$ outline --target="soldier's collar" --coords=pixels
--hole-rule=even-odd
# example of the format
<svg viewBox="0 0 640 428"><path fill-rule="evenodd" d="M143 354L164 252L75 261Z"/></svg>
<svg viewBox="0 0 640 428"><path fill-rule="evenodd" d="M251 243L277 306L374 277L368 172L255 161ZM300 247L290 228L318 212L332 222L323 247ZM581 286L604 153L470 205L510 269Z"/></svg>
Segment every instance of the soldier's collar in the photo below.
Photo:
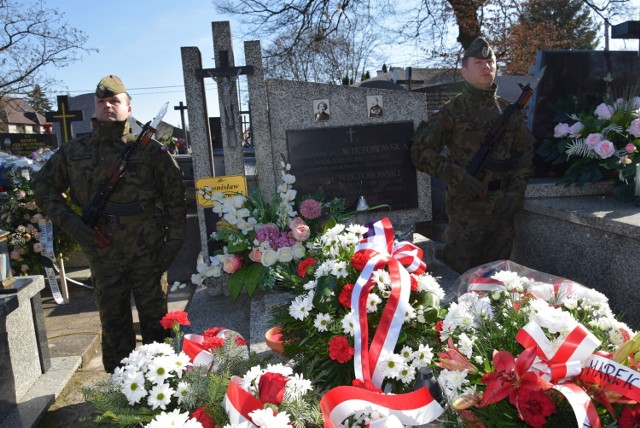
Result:
<svg viewBox="0 0 640 428"><path fill-rule="evenodd" d="M131 128L128 120L117 122L98 121L94 118L91 118L92 124L93 134L98 136L102 138L112 138L119 139L130 134Z"/></svg>

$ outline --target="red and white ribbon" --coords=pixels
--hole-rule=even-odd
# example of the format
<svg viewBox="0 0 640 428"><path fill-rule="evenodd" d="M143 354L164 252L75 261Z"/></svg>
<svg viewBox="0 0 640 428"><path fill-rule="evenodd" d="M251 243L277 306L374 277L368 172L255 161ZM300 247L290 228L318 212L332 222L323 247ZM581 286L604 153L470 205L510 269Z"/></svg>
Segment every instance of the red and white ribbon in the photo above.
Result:
<svg viewBox="0 0 640 428"><path fill-rule="evenodd" d="M640 402L640 373L633 369L625 366L603 356L594 354L589 359L581 374L580 378L586 382L596 384L608 390L611 390L637 402Z"/></svg>
<svg viewBox="0 0 640 428"><path fill-rule="evenodd" d="M223 402L223 406L227 413L231 425L235 427L244 428L254 427L253 421L248 414L255 410L263 409L263 403L257 398L247 391L242 387L243 379L237 376L233 376L230 380Z"/></svg>
<svg viewBox="0 0 640 428"><path fill-rule="evenodd" d="M355 377L365 383L372 382L377 388L381 386L384 376L378 367L378 363L393 352L409 305L409 299L411 288L409 273L419 274L425 272L426 266L422 260L422 250L408 242L401 242L394 245L394 232L389 218L384 218L372 225L372 235L362 240L356 247L355 252L361 252L369 258L354 286L351 303L357 323L354 329L354 361ZM374 284L371 280L373 272L387 266L391 280L390 295L383 310L381 318L370 347L369 346L367 312L367 301L369 293Z"/></svg>
<svg viewBox="0 0 640 428"><path fill-rule="evenodd" d="M432 396L428 388L424 387L410 393L395 395L378 393L361 388L346 386L340 386L329 391L321 398L320 405L323 416L325 428L339 427L346 418L354 414L375 410L384 415L393 416L406 426L417 426L426 424L436 419L444 410L441 406Z"/></svg>
<svg viewBox="0 0 640 428"><path fill-rule="evenodd" d="M205 341L205 337L197 334L186 334L183 339L182 351L189 356L192 363L196 366L209 366L214 360L213 354L209 350L204 347ZM236 331L224 328L219 330L215 336L226 340L229 333L234 333L243 341L245 340Z"/></svg>
<svg viewBox="0 0 640 428"><path fill-rule="evenodd" d="M470 279L467 289L468 292L484 292L503 291L507 289L502 282L498 280L492 278L482 277L474 277Z"/></svg>

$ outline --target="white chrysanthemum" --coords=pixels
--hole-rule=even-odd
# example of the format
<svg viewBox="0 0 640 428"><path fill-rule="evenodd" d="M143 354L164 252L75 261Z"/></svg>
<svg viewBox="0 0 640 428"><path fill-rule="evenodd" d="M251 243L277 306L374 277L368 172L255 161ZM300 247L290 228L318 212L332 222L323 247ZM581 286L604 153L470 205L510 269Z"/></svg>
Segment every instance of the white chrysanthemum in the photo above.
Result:
<svg viewBox="0 0 640 428"><path fill-rule="evenodd" d="M405 312L404 321L404 322L408 322L416 318L416 311L412 306L408 306Z"/></svg>
<svg viewBox="0 0 640 428"><path fill-rule="evenodd" d="M413 355L414 353L413 349L408 346L404 345L399 354L400 355L404 358L405 362L406 361L413 359Z"/></svg>
<svg viewBox="0 0 640 428"><path fill-rule="evenodd" d="M539 324L544 329L548 330L550 333L555 334L559 333L565 337L579 324L571 314L561 309L550 306L544 301L539 299L533 299L525 310L529 313L529 321L533 321Z"/></svg>
<svg viewBox="0 0 640 428"><path fill-rule="evenodd" d="M420 344L417 350L414 352L413 357L412 365L417 368L425 367L431 364L434 355L432 349L429 345L425 344Z"/></svg>
<svg viewBox="0 0 640 428"><path fill-rule="evenodd" d="M148 371L146 374L147 379L156 384L161 384L167 379L174 376L173 370L175 367L175 360L174 356L160 356L151 361L148 366Z"/></svg>
<svg viewBox="0 0 640 428"><path fill-rule="evenodd" d="M383 291L388 289L391 283L390 274L384 270L380 269L376 270L372 273L372 279L376 285L379 290Z"/></svg>
<svg viewBox="0 0 640 428"><path fill-rule="evenodd" d="M289 415L285 412L281 412L275 415L273 409L268 408L251 411L249 414L253 422L257 427L272 428L288 428L291 421L290 420Z"/></svg>
<svg viewBox="0 0 640 428"><path fill-rule="evenodd" d="M616 346L622 345L625 341L625 339L622 333L619 329L612 329L608 331L608 338L611 343Z"/></svg>
<svg viewBox="0 0 640 428"><path fill-rule="evenodd" d="M171 412L162 412L155 417L149 424L145 425L145 428L203 428L202 424L194 418L190 418L189 412L182 413L180 409L176 409Z"/></svg>
<svg viewBox="0 0 640 428"><path fill-rule="evenodd" d="M259 366L253 366L244 374L243 379L243 384L242 382L243 387L253 393L257 392L258 383L259 379L263 372L262 368Z"/></svg>
<svg viewBox="0 0 640 428"><path fill-rule="evenodd" d="M381 297L374 293L370 293L367 297L367 312L369 313L373 313L377 311L378 307L378 306L382 301Z"/></svg>
<svg viewBox="0 0 640 428"><path fill-rule="evenodd" d="M508 291L523 291L523 284L522 279L517 273L512 271L503 270L498 272L491 277L492 278L499 281L503 283L505 287Z"/></svg>
<svg viewBox="0 0 640 428"><path fill-rule="evenodd" d="M348 313L342 318L341 323L343 333L347 335L353 336L354 334L355 323L354 320L354 315L353 311L351 311Z"/></svg>
<svg viewBox="0 0 640 428"><path fill-rule="evenodd" d="M355 246L356 245L362 240L362 236L360 234L352 233L346 233L340 236L340 244L343 249L348 249Z"/></svg>
<svg viewBox="0 0 640 428"><path fill-rule="evenodd" d="M436 279L432 275L428 273L424 273L416 276L418 287L418 292L431 292L442 301L445 297L445 292L438 283Z"/></svg>
<svg viewBox="0 0 640 428"><path fill-rule="evenodd" d="M324 332L328 331L328 328L331 322L331 317L329 314L325 313L320 313L318 314L317 314L314 321L314 325L316 329L320 332Z"/></svg>
<svg viewBox="0 0 640 428"><path fill-rule="evenodd" d="M348 275L348 266L346 261L335 261L331 270L331 275L337 278L346 278Z"/></svg>
<svg viewBox="0 0 640 428"><path fill-rule="evenodd" d="M401 371L405 364L403 359L400 355L392 353L383 358L380 359L379 366L382 373L384 377L388 377L392 378L397 379Z"/></svg>
<svg viewBox="0 0 640 428"><path fill-rule="evenodd" d="M454 333L457 329L468 330L474 328L474 319L473 314L469 311L467 306L453 302L449 305L449 309L443 321L443 328L441 334L441 340L446 341L450 334Z"/></svg>
<svg viewBox="0 0 640 428"><path fill-rule="evenodd" d="M120 387L121 392L125 395L130 405L133 405L140 402L149 392L145 389L145 379L143 373L139 371L130 371L124 375L121 388Z"/></svg>
<svg viewBox="0 0 640 428"><path fill-rule="evenodd" d="M169 405L171 401L171 397L174 395L175 391L170 385L165 383L160 383L162 384L155 385L151 390L147 399L148 404L154 409L161 408L159 409L165 410L167 405Z"/></svg>
<svg viewBox="0 0 640 428"><path fill-rule="evenodd" d="M315 290L315 289L317 285L317 282L314 280L308 282L303 285L303 289L308 290Z"/></svg>
<svg viewBox="0 0 640 428"><path fill-rule="evenodd" d="M176 391L173 395L178 399L178 403L184 403L189 394L190 388L189 390L189 386L188 382L180 381L176 387Z"/></svg>
<svg viewBox="0 0 640 428"><path fill-rule="evenodd" d="M289 307L289 314L294 318L298 320L303 320L309 315L312 308L312 304L303 296L297 296L294 300Z"/></svg>
<svg viewBox="0 0 640 428"><path fill-rule="evenodd" d="M461 333L458 337L458 341L457 346L458 350L468 358L471 358L473 351L473 345L474 341L465 333Z"/></svg>
<svg viewBox="0 0 640 428"><path fill-rule="evenodd" d="M323 276L330 276L334 265L334 261L330 259L322 262L316 269L314 273L315 278L319 278Z"/></svg>
<svg viewBox="0 0 640 428"><path fill-rule="evenodd" d="M467 375L467 370L461 371L442 369L437 379L445 395L450 402L461 396L462 388L470 382L466 377Z"/></svg>
<svg viewBox="0 0 640 428"><path fill-rule="evenodd" d="M397 378L398 379L404 383L405 385L410 383L414 381L416 372L414 368L409 364L405 361L403 365Z"/></svg>
<svg viewBox="0 0 640 428"><path fill-rule="evenodd" d="M183 352L180 352L179 354L173 357L173 370L178 378L181 378L183 373L192 365L189 356Z"/></svg>
<svg viewBox="0 0 640 428"><path fill-rule="evenodd" d="M308 392L312 390L312 384L310 380L305 378L300 374L296 373L290 376L286 384L285 395L286 399L296 400L303 396Z"/></svg>
<svg viewBox="0 0 640 428"><path fill-rule="evenodd" d="M267 364L266 368L264 370L263 368L263 373L273 373L280 374L286 377L293 375L293 369L290 367L280 363L275 363L277 364Z"/></svg>
<svg viewBox="0 0 640 428"><path fill-rule="evenodd" d="M360 235L360 237L367 233L369 230L366 226L359 224L349 224L346 229L347 231L357 235Z"/></svg>

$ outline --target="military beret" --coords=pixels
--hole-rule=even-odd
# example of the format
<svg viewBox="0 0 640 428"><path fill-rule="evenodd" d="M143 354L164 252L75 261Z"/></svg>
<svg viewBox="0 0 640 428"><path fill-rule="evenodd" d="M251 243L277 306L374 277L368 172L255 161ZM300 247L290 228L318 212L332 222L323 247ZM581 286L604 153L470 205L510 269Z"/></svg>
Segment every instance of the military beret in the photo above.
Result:
<svg viewBox="0 0 640 428"><path fill-rule="evenodd" d="M494 52L485 39L481 37L477 37L464 52L464 58L471 57L482 59L488 59L495 56Z"/></svg>
<svg viewBox="0 0 640 428"><path fill-rule="evenodd" d="M114 75L107 75L101 79L97 86L95 94L97 98L105 98L113 96L122 93L126 93L126 89L121 79Z"/></svg>

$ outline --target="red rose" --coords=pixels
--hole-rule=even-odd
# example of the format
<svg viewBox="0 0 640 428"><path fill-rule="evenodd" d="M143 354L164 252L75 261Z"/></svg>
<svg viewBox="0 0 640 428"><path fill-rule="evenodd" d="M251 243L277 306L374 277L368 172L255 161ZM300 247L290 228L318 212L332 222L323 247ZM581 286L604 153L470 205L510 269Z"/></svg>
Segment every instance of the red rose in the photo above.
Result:
<svg viewBox="0 0 640 428"><path fill-rule="evenodd" d="M288 378L279 373L266 373L260 376L258 388L259 392L259 399L264 403L271 403L278 406L283 402L285 391L285 386L288 380Z"/></svg>
<svg viewBox="0 0 640 428"><path fill-rule="evenodd" d="M210 415L206 411L206 407L200 407L194 411L190 414L190 418L194 418L205 428L216 428L216 424Z"/></svg>
<svg viewBox="0 0 640 428"><path fill-rule="evenodd" d="M239 346L246 346L247 344L247 343L244 338L242 338L239 334L235 339L235 344Z"/></svg>
<svg viewBox="0 0 640 428"><path fill-rule="evenodd" d="M177 311L172 311L168 313L161 319L160 323L164 329L171 329L174 323L185 326L191 325L187 317L187 313L183 311Z"/></svg>
<svg viewBox="0 0 640 428"><path fill-rule="evenodd" d="M621 413L618 423L619 428L634 428L640 426L640 406L636 406L632 407L628 405L624 407Z"/></svg>
<svg viewBox="0 0 640 428"><path fill-rule="evenodd" d="M351 299L354 286L354 284L348 283L350 284L345 284L342 289L338 298L339 302L344 306L348 308L351 308Z"/></svg>
<svg viewBox="0 0 640 428"><path fill-rule="evenodd" d="M351 360L354 354L354 349L350 346L346 337L344 336L337 336L328 341L329 353L329 357L343 364Z"/></svg>
<svg viewBox="0 0 640 428"><path fill-rule="evenodd" d="M365 251L359 251L354 254L351 258L351 263L355 270L362 271L370 257L366 255L365 256Z"/></svg>
<svg viewBox="0 0 640 428"><path fill-rule="evenodd" d="M311 258L306 258L306 259L300 262L297 269L298 276L303 277L307 276L306 275L311 273L311 269L310 269L316 261L315 259Z"/></svg>
<svg viewBox="0 0 640 428"><path fill-rule="evenodd" d="M518 417L530 425L535 428L544 426L547 422L546 418L556 412L556 406L552 399L548 397L546 393L541 390L534 390L526 388L519 388L516 395L515 405L518 410Z"/></svg>

